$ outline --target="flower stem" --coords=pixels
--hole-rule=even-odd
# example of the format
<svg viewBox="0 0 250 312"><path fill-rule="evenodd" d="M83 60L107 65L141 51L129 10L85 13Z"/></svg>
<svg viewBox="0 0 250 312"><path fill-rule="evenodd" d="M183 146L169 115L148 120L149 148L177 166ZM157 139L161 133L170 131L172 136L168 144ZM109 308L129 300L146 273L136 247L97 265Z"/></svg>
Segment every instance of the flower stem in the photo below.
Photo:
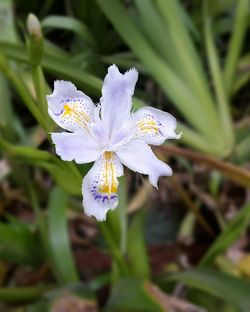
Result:
<svg viewBox="0 0 250 312"><path fill-rule="evenodd" d="M117 263L117 265L122 275L125 276L129 275L129 270L127 265L123 258L121 253L115 242L109 229L106 222L98 222L99 228L101 231L105 239L109 246L111 252Z"/></svg>
<svg viewBox="0 0 250 312"><path fill-rule="evenodd" d="M54 125L51 119L52 118L48 118L48 110L46 98L47 91L46 90L46 83L41 65L32 65L32 77L36 93L36 98L38 106L39 109L41 114L44 121L44 128L47 134L48 133L54 130Z"/></svg>

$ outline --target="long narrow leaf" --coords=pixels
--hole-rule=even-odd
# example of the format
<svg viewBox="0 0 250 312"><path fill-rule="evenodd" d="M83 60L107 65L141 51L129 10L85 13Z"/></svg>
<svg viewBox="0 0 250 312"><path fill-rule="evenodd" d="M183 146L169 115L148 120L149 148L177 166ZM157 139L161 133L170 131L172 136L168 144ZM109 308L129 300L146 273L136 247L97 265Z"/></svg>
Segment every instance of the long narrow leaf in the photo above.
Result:
<svg viewBox="0 0 250 312"><path fill-rule="evenodd" d="M70 283L77 282L78 278L71 250L70 249L70 244L68 235L66 210L67 206L67 197L65 193L58 188L54 188L51 194L48 207L48 223L49 237L48 237L50 245L49 252L51 259L53 270L57 279L59 283L64 284Z"/></svg>
<svg viewBox="0 0 250 312"><path fill-rule="evenodd" d="M140 31L136 26L131 18L127 14L125 8L121 5L120 1L112 0L106 1L97 0L97 2L104 12L109 18L117 30L134 52L146 65L154 77L164 90L171 98L178 108L189 122L202 132L206 136L212 140L211 142L221 142L220 148L223 148L223 142L221 136L217 134L220 132L220 126L215 112L207 112L198 100L190 91L176 73L171 70L171 68L158 57L144 38ZM207 122L208 117L213 126L209 125Z"/></svg>
<svg viewBox="0 0 250 312"><path fill-rule="evenodd" d="M217 53L213 40L211 26L211 22L208 15L207 3L205 0L204 5L204 10L205 38L208 57L209 62L212 75L214 83L214 87L216 94L221 122L224 130L225 135L225 139L227 140L229 152L232 148L234 140L234 135L232 122L231 117L229 104L227 100L226 93L224 87L223 80L223 76L221 71Z"/></svg>
<svg viewBox="0 0 250 312"><path fill-rule="evenodd" d="M225 84L226 90L228 94L232 94L231 88L235 77L235 73L240 52L241 52L242 46L247 29L247 25L249 21L249 14L250 4L249 0L239 0L235 3L237 3L236 15L235 18L233 31L231 39L229 44L228 51L226 59L224 75L225 79Z"/></svg>
<svg viewBox="0 0 250 312"><path fill-rule="evenodd" d="M248 225L250 221L250 204L249 204L242 208L242 209L232 221L225 229L216 240L209 249L204 256L200 262L199 265L201 267L207 266L212 263L212 262L218 254L224 251L243 233Z"/></svg>
<svg viewBox="0 0 250 312"><path fill-rule="evenodd" d="M18 264L26 265L29 264L33 266L36 266L42 263L43 258L42 253L42 246L41 242L37 236L33 232L29 227L29 226L18 221L13 219L9 223L5 224L0 223L0 259Z"/></svg>
<svg viewBox="0 0 250 312"><path fill-rule="evenodd" d="M129 228L128 237L128 255L131 269L132 273L135 277L148 278L150 274L149 260L146 247L144 229L145 211L139 211L133 218L131 224Z"/></svg>
<svg viewBox="0 0 250 312"><path fill-rule="evenodd" d="M80 70L75 66L68 64L66 58L64 62L53 57L45 53L42 64L43 64L44 69L48 72L73 81L83 88L89 90L92 94L99 95L100 93L102 81L92 75ZM186 143L204 152L209 151L209 154L213 154L217 156L221 155L223 151L223 147L219 144L213 145L215 143L207 143L208 140L192 130L188 131L185 130L183 137ZM22 45L13 45L8 43L0 42L0 47L9 58L22 62L28 63L27 53ZM190 94L187 97L184 93L180 105L180 109L184 110L181 103L186 106L185 110L187 115L192 118L193 117L191 113L189 113L188 104L191 103L191 104L195 102ZM175 93L179 95L182 87L182 83L179 83L179 89L175 84L171 84L172 88L168 89L174 92L173 97ZM135 107L141 107L141 102L137 99L133 101ZM207 117L202 113L200 113L200 117ZM202 120L204 124L207 124L206 120ZM194 113L195 117L198 113L196 112ZM186 127L182 129L188 129L186 125ZM197 102L197 108L199 105ZM198 137L202 137L199 140Z"/></svg>
<svg viewBox="0 0 250 312"><path fill-rule="evenodd" d="M54 16L49 16L42 20L41 24L43 28L56 28L68 30L72 31L79 35L85 42L91 46L96 46L96 43L94 38L86 25L85 25L79 21L72 17L66 16L62 16L52 15Z"/></svg>
<svg viewBox="0 0 250 312"><path fill-rule="evenodd" d="M185 284L191 287L196 289L201 290L211 295L221 299L229 303L238 308L243 312L250 312L250 299L249 295L250 289L250 282L233 276L225 273L209 270L200 270L193 270L185 272L171 274L170 276L165 278L160 281L160 284L163 285L167 282L173 281L177 281Z"/></svg>
<svg viewBox="0 0 250 312"><path fill-rule="evenodd" d="M158 5L167 24L166 26L170 28L170 32L174 48L173 54L178 60L183 68L183 72L185 76L185 82L188 86L192 88L192 92L197 95L200 102L203 107L204 112L207 112L210 123L214 124L218 127L218 122L212 97L208 87L204 73L197 53L195 50L191 37L188 32L182 19L183 17L182 11L183 11L182 7L179 4L178 0L157 0L156 2Z"/></svg>

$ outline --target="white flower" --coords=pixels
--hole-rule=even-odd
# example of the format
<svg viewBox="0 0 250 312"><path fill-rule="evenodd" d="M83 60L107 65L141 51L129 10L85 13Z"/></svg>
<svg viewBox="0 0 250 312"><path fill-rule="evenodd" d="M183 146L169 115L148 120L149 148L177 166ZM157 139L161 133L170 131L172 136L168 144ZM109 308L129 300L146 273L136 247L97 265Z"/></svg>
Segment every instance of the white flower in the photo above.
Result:
<svg viewBox="0 0 250 312"><path fill-rule="evenodd" d="M176 125L176 119L170 114L151 107L142 108L131 114L132 98L138 74L135 69L128 70L125 74L121 74L116 66L112 64L109 68L103 84L100 105L96 106L89 97L77 89L71 82L63 81L55 81L53 93L47 97L50 117L60 126L70 132L52 133L52 139L56 149L56 153L65 161L75 161L80 164L94 162L93 166L83 180L82 188L84 209L86 214L90 216L95 216L97 220L105 220L107 211L115 209L118 204L117 190L118 186L118 177L123 176L123 165L137 172L148 175L152 185L156 187L159 176L169 176L173 174L170 167L155 156L148 144L160 145L167 139L177 139L181 136L175 133Z"/></svg>

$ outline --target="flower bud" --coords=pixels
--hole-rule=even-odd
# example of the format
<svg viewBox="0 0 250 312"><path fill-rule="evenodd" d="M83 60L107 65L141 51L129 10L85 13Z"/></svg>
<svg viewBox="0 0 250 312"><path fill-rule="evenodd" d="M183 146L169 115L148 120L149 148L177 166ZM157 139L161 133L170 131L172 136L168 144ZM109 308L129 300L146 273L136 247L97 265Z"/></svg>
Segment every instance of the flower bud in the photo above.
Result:
<svg viewBox="0 0 250 312"><path fill-rule="evenodd" d="M28 16L27 21L27 28L29 35L33 37L37 40L41 39L42 37L42 31L40 23L38 19L34 14L30 13Z"/></svg>
<svg viewBox="0 0 250 312"><path fill-rule="evenodd" d="M43 52L43 38L42 29L40 23L38 19L34 14L30 13L28 16L27 21L27 28L29 36L28 40L27 40L30 59L31 64L34 66L40 65Z"/></svg>

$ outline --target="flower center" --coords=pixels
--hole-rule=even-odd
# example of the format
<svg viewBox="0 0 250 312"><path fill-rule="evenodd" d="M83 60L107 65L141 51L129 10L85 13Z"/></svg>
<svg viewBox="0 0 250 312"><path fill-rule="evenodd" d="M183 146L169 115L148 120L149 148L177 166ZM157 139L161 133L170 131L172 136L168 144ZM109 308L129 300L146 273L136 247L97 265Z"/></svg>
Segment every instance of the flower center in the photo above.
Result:
<svg viewBox="0 0 250 312"><path fill-rule="evenodd" d="M118 185L118 184L115 173L114 164L114 154L110 151L106 151L103 153L104 163L105 161L104 174L104 183L99 188L99 192L104 193L105 193L108 195L109 199L112 193L116 193Z"/></svg>

